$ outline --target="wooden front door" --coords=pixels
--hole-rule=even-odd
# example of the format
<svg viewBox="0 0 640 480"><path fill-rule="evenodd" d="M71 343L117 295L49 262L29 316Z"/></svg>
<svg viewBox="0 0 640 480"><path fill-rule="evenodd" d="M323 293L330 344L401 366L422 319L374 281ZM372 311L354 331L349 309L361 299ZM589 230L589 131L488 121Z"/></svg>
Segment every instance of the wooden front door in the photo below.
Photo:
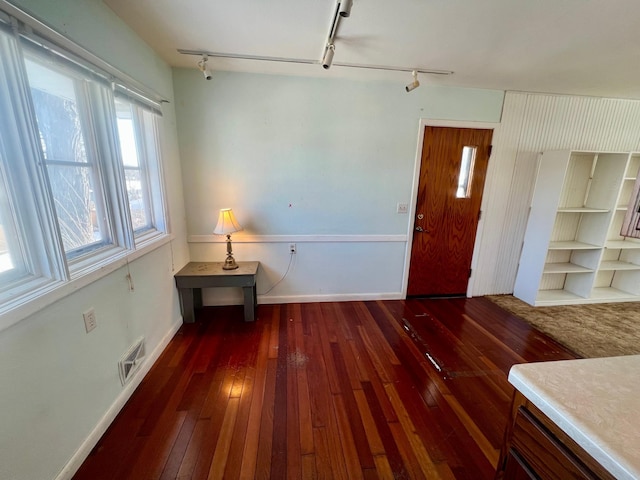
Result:
<svg viewBox="0 0 640 480"><path fill-rule="evenodd" d="M409 273L408 296L431 296L462 295L466 294L483 191L493 130L441 127L425 127L414 231Z"/></svg>

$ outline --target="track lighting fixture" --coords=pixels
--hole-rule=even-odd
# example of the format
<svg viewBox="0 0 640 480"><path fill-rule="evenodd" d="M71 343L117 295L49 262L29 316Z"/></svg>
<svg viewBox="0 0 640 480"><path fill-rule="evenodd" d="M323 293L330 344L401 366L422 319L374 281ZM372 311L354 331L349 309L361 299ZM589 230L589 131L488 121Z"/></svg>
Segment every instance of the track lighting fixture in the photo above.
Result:
<svg viewBox="0 0 640 480"><path fill-rule="evenodd" d="M326 69L330 66L368 70L396 72L409 72L417 77L417 73L441 76L449 76L455 73L451 71L430 69L424 68L413 69L408 67L398 66L348 63L332 61L335 50L335 44L330 42L325 47L323 54L323 65L325 60L328 60ZM191 55L205 58L207 59L211 57L217 58L236 59L255 61L309 65L317 65L322 63L318 59L302 58L272 57L245 54L216 52L197 50L178 49L177 51L184 55ZM419 84L416 77L413 83L407 85L407 90L416 88ZM198 69L204 73L210 75L210 70L201 68L203 60L198 63Z"/></svg>
<svg viewBox="0 0 640 480"><path fill-rule="evenodd" d="M414 70L412 72L413 80L410 84L406 85L405 90L406 88L406 92L410 92L416 88L420 86L420 84L417 78L417 72L418 71Z"/></svg>
<svg viewBox="0 0 640 480"><path fill-rule="evenodd" d="M349 17L352 5L352 0L341 0L339 7L339 15L343 17Z"/></svg>
<svg viewBox="0 0 640 480"><path fill-rule="evenodd" d="M208 55L204 54L203 53L202 58L198 64L197 63L198 68L203 74L205 79L207 80L211 80L212 76L211 71L207 68Z"/></svg>
<svg viewBox="0 0 640 480"><path fill-rule="evenodd" d="M262 56L238 53L232 53L179 49L178 52L185 55L195 55L202 56L202 60L197 64L207 80L211 80L211 74L206 65L209 56L219 58L237 59L268 62L311 65L321 64L324 70L328 70L331 66L353 68L359 69L398 72L411 72L414 80L404 88L409 92L420 86L417 77L418 73L448 76L455 72L422 68L413 68L398 66L362 64L339 62L333 62L336 42L339 37L338 32L342 19L349 17L354 0L335 0L332 19L322 53L321 60L308 58L297 58Z"/></svg>
<svg viewBox="0 0 640 480"><path fill-rule="evenodd" d="M325 43L325 47L322 59L322 65L324 69L329 69L332 63L335 50L335 41L341 19L344 18L349 17L352 5L352 0L337 0L329 32Z"/></svg>
<svg viewBox="0 0 640 480"><path fill-rule="evenodd" d="M334 55L335 49L335 45L331 44L330 44L326 46L325 54L322 61L322 65L324 69L329 69L332 63Z"/></svg>

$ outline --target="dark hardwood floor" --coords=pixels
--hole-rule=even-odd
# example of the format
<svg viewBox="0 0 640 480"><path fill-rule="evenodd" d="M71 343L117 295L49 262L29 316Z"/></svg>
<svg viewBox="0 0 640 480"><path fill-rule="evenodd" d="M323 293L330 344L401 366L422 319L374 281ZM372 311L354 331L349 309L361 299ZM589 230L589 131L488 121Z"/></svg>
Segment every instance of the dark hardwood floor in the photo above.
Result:
<svg viewBox="0 0 640 480"><path fill-rule="evenodd" d="M77 473L74 479L109 479L302 478L355 479L360 478L493 479L513 390L506 380L509 369L515 363L575 358L574 354L484 298L260 305L256 323L244 323L241 307L204 307L196 323L183 326Z"/></svg>

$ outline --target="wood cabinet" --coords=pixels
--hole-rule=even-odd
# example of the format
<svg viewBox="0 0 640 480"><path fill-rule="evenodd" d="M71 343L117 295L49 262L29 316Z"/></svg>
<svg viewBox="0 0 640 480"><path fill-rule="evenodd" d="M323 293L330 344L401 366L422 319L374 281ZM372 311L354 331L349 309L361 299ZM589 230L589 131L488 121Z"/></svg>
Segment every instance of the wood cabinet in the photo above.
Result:
<svg viewBox="0 0 640 480"><path fill-rule="evenodd" d="M496 474L496 479L509 480L526 480L531 479L554 480L581 479L614 479L612 475L603 468L587 453L522 395L516 391L513 399L511 417L505 433L505 438Z"/></svg>
<svg viewBox="0 0 640 480"><path fill-rule="evenodd" d="M621 236L621 231L640 167L640 153L581 152L573 151L549 151L540 155L537 178L513 295L532 305L555 305L640 300L640 240Z"/></svg>

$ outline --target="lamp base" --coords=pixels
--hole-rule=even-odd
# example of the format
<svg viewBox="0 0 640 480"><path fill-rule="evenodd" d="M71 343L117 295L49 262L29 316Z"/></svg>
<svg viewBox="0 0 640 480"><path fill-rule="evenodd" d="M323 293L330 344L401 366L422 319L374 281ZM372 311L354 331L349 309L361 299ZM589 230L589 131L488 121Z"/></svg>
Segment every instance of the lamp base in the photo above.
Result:
<svg viewBox="0 0 640 480"><path fill-rule="evenodd" d="M224 265L222 266L223 270L233 270L238 268L238 266L235 260L232 256L228 256L225 261Z"/></svg>

